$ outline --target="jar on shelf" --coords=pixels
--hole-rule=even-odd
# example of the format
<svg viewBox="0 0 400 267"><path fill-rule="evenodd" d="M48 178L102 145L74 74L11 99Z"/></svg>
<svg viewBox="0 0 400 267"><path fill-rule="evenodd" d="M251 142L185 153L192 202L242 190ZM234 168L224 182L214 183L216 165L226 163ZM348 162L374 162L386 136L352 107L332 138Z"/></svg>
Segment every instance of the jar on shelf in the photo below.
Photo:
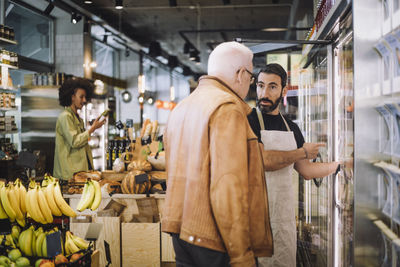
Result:
<svg viewBox="0 0 400 267"><path fill-rule="evenodd" d="M3 38L8 39L10 39L10 28L8 26L4 26L4 34Z"/></svg>
<svg viewBox="0 0 400 267"><path fill-rule="evenodd" d="M0 24L0 37L3 38L4 38L4 25Z"/></svg>
<svg viewBox="0 0 400 267"><path fill-rule="evenodd" d="M9 30L9 38L10 40L14 40L15 38L15 34L14 29L10 27Z"/></svg>

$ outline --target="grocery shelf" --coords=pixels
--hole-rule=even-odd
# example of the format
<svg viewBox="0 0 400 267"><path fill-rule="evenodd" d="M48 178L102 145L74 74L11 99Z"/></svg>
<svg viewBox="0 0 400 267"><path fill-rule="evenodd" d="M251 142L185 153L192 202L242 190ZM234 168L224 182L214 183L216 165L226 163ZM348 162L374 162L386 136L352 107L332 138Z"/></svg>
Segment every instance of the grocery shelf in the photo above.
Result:
<svg viewBox="0 0 400 267"><path fill-rule="evenodd" d="M0 44L4 45L5 44L12 44L17 45L18 43L16 41L0 37Z"/></svg>
<svg viewBox="0 0 400 267"><path fill-rule="evenodd" d="M3 131L5 132L1 131L0 130L0 135L14 134L18 134L18 130L14 130L16 131Z"/></svg>
<svg viewBox="0 0 400 267"><path fill-rule="evenodd" d="M18 92L18 88L10 87L4 87L0 86L0 91L12 92L16 93Z"/></svg>
<svg viewBox="0 0 400 267"><path fill-rule="evenodd" d="M0 108L0 111L4 112L7 111L16 111L19 109L15 108Z"/></svg>
<svg viewBox="0 0 400 267"><path fill-rule="evenodd" d="M20 87L22 88L20 89L57 89L61 86L59 85L25 85Z"/></svg>

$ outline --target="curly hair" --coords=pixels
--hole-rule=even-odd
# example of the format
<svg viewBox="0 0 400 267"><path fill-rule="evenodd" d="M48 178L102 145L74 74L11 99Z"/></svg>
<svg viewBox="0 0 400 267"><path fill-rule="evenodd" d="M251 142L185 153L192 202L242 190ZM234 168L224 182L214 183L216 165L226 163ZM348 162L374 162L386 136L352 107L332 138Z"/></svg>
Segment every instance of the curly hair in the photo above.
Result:
<svg viewBox="0 0 400 267"><path fill-rule="evenodd" d="M85 90L86 94L86 99L88 102L91 100L93 93L94 89L94 85L90 80L82 78L74 77L66 80L65 81L59 89L59 102L61 106L66 107L70 106L72 104L72 100L71 98L76 92L76 90L80 88Z"/></svg>

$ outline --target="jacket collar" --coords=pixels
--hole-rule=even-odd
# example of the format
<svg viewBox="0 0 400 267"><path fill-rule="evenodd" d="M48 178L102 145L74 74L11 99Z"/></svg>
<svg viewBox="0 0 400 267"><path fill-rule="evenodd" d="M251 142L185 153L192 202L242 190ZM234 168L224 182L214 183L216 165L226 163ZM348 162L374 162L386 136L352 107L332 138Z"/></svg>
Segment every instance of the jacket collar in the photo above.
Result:
<svg viewBox="0 0 400 267"><path fill-rule="evenodd" d="M79 125L82 121L82 119L74 113L74 112L70 106L66 107L65 106L65 110L70 113L73 117L75 122Z"/></svg>
<svg viewBox="0 0 400 267"><path fill-rule="evenodd" d="M245 111L247 115L251 113L252 109L233 89L223 81L220 79L214 76L204 75L199 78L199 84L203 85L212 84L226 92L232 95L239 100L239 102Z"/></svg>

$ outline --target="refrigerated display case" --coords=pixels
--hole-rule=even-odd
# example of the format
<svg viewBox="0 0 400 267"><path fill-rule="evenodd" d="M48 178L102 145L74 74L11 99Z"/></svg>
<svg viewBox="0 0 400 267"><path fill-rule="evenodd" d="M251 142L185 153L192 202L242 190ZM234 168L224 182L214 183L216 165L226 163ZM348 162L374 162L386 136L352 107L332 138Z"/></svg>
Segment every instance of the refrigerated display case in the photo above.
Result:
<svg viewBox="0 0 400 267"><path fill-rule="evenodd" d="M89 142L92 151L93 161L93 169L102 171L106 169L106 149L108 137L108 119L105 124L100 128L95 131L91 136ZM79 112L84 121L86 130L90 128L93 121L100 116L102 112L108 109L108 99L105 97L96 97L91 99L90 103L89 103Z"/></svg>
<svg viewBox="0 0 400 267"><path fill-rule="evenodd" d="M340 162L341 169L338 173L322 179L300 180L299 185L298 226L298 266L352 266L354 262L353 257L353 217L354 199L353 176L354 122L353 109L353 44L352 15L348 13L341 18L336 31L329 37L333 39L331 44L312 48L312 54L304 58L304 68L300 73L300 79L298 95L299 106L298 123L304 135L306 142L325 143L325 147L321 149L318 161L327 162L335 161Z"/></svg>

